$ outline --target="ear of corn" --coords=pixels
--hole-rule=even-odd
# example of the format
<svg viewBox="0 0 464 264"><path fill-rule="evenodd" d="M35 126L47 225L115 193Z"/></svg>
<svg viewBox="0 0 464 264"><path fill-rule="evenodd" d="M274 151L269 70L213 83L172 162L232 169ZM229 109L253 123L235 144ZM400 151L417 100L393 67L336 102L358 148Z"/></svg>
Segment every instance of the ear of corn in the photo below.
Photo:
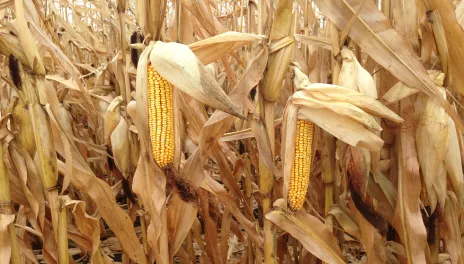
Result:
<svg viewBox="0 0 464 264"><path fill-rule="evenodd" d="M427 188L424 180L422 174L421 176L421 189L420 198L424 206L430 206L430 201L429 203Z"/></svg>
<svg viewBox="0 0 464 264"><path fill-rule="evenodd" d="M171 166L174 158L174 127L173 92L173 85L159 75L152 65L147 65L148 77L148 113L149 127L152 149L152 151L155 161L160 168L165 168Z"/></svg>
<svg viewBox="0 0 464 264"><path fill-rule="evenodd" d="M303 206L309 182L312 156L312 145L314 124L305 120L298 120L296 137L295 142L295 154L293 162L288 195L288 200L290 208L295 211L300 210Z"/></svg>

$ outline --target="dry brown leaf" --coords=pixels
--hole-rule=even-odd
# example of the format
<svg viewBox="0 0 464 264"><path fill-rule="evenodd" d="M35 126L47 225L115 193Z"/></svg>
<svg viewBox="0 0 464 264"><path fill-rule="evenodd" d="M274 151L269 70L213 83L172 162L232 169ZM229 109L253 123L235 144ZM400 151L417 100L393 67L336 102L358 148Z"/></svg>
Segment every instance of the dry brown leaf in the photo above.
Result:
<svg viewBox="0 0 464 264"><path fill-rule="evenodd" d="M188 45L188 46L203 64L206 65L219 59L224 56L253 41L264 40L267 38L265 36L245 33L230 31L213 37L198 41Z"/></svg>
<svg viewBox="0 0 464 264"><path fill-rule="evenodd" d="M392 15L395 22L395 28L399 35L403 37L414 50L417 50L419 45L418 40L418 33L417 12L416 3L411 1L403 0L392 0Z"/></svg>
<svg viewBox="0 0 464 264"><path fill-rule="evenodd" d="M328 38L317 36L309 36L297 34L295 34L294 37L296 41L299 41L308 45L315 47L320 47L328 50L332 50L332 44L330 39Z"/></svg>
<svg viewBox="0 0 464 264"><path fill-rule="evenodd" d="M231 101L237 105L245 108L247 107L248 95L251 89L257 85L262 78L267 63L268 53L267 49L263 49L256 57L247 68L239 82L235 86L229 95ZM233 119L223 112L215 111L213 114L204 125L200 133L201 141L200 146L204 151L207 146L206 142L214 142L228 130L232 124Z"/></svg>
<svg viewBox="0 0 464 264"><path fill-rule="evenodd" d="M207 175L201 186L202 188L216 196L217 199L223 204L242 226L248 234L253 241L259 246L263 246L263 239L260 234L256 231L253 223L249 220L242 214L237 206L234 201L224 188L224 187Z"/></svg>
<svg viewBox="0 0 464 264"><path fill-rule="evenodd" d="M411 87L418 89L435 98L451 117L458 127L464 129L464 123L451 106L442 96L440 92L434 84L428 77L424 67L409 48L404 40L391 26L389 21L378 9L372 1L367 1L364 5L360 13L349 34L350 37L366 52L375 60L402 82ZM345 27L351 18L363 3L356 0L316 0L315 2L323 14L329 18L337 27L341 29Z"/></svg>
<svg viewBox="0 0 464 264"><path fill-rule="evenodd" d="M315 83L308 84L304 81L299 80L295 85L298 83L303 86L296 86L303 90L307 90L310 95L315 98L319 100L330 101L339 101L352 104L358 107L368 113L372 115L388 119L397 123L401 123L403 119L391 110L386 107L381 103L379 101L358 92L339 86L329 84Z"/></svg>
<svg viewBox="0 0 464 264"><path fill-rule="evenodd" d="M351 235L355 238L359 240L361 237L361 233L360 228L356 222L355 223L354 217L350 211L340 205L336 204L335 204L328 213L329 214L334 216L338 223L344 231Z"/></svg>
<svg viewBox="0 0 464 264"><path fill-rule="evenodd" d="M425 263L426 230L422 218L419 206L419 198L421 186L419 171L419 163L418 163L413 130L412 132L414 110L412 102L407 98L401 101L401 113L406 121L402 126L398 148L398 194L395 212L392 222L393 226L398 232L402 242L406 249L406 256L408 263Z"/></svg>
<svg viewBox="0 0 464 264"><path fill-rule="evenodd" d="M438 10L445 33L449 54L449 68L453 77L454 85L455 89L463 95L464 93L464 48L461 43L464 43L464 33L458 22L453 14L454 10L452 3L450 1L428 0L423 0L428 8L431 10ZM442 106L447 109L443 104Z"/></svg>
<svg viewBox="0 0 464 264"><path fill-rule="evenodd" d="M268 213L265 217L297 239L304 247L308 251L320 259L328 263L345 263L341 255L341 251L338 246L337 241L328 227L317 218L305 212L301 211L297 213L293 213L285 211L285 201L282 199L278 199L274 204L275 210Z"/></svg>
<svg viewBox="0 0 464 264"><path fill-rule="evenodd" d="M15 214L8 214L0 213L0 262L3 263L8 263L10 262L11 252L10 235L8 230L8 226L13 222L15 218Z"/></svg>
<svg viewBox="0 0 464 264"><path fill-rule="evenodd" d="M68 197L65 198L64 206L72 208L72 210L70 210L74 216L76 220L76 225L80 232L84 235L89 239L91 239L92 244L91 249L91 257L94 258L100 245L100 223L99 218L93 217L86 213L86 204L82 201L72 200Z"/></svg>
<svg viewBox="0 0 464 264"><path fill-rule="evenodd" d="M443 237L447 242L447 247L452 263L457 263L461 264L464 263L464 259L463 244L461 238L461 234L460 227L458 221L462 214L462 210L458 203L456 196L452 193L450 191L447 195L446 200L447 200L442 217L445 225Z"/></svg>
<svg viewBox="0 0 464 264"><path fill-rule="evenodd" d="M369 221L366 220L353 203L350 203L350 207L359 226L361 235L360 240L367 254L367 263L371 264L382 263L387 263L387 257L385 252L384 241L382 237L374 226L371 225Z"/></svg>

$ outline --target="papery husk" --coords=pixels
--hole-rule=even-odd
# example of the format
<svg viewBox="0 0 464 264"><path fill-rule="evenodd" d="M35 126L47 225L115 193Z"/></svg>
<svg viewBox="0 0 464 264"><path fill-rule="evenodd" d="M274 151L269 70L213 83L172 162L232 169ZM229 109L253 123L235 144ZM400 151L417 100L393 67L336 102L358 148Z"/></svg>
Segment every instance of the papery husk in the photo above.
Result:
<svg viewBox="0 0 464 264"><path fill-rule="evenodd" d="M448 117L448 138L449 142L448 146L448 150L445 155L444 162L445 167L447 171L450 182L455 192L459 202L463 207L464 203L464 184L462 164L462 160L457 131L456 127L452 119Z"/></svg>
<svg viewBox="0 0 464 264"><path fill-rule="evenodd" d="M120 122L121 117L120 108L123 102L122 96L117 96L119 97L114 98L108 107L105 114L104 123L104 141L108 141L113 131Z"/></svg>
<svg viewBox="0 0 464 264"><path fill-rule="evenodd" d="M352 89L370 97L374 99L378 98L376 86L374 81L372 77L361 65L357 59L353 51L348 48L344 47L341 51L341 55L343 59L342 67L340 73L339 81L338 85Z"/></svg>
<svg viewBox="0 0 464 264"><path fill-rule="evenodd" d="M323 14L340 29L344 29L359 9L360 11L349 33L349 37L376 61L401 81L407 85L418 89L435 98L451 117L458 127L464 128L464 123L448 102L440 95L440 91L428 77L425 69L421 62L412 55L412 51L407 45L403 38L393 29L390 22L379 10L373 1L342 0L315 0L315 3Z"/></svg>
<svg viewBox="0 0 464 264"><path fill-rule="evenodd" d="M127 179L131 174L131 155L129 137L129 128L127 123L124 118L120 118L119 123L114 129L111 134L110 139L112 152L115 163L121 172L123 176Z"/></svg>
<svg viewBox="0 0 464 264"><path fill-rule="evenodd" d="M21 100L17 100L17 102L13 108L12 114L14 119L17 123L19 125L19 129L18 133L16 137L18 140L20 145L25 148L32 157L35 155L36 147L34 139L31 135L33 135L33 129L30 116L25 104Z"/></svg>
<svg viewBox="0 0 464 264"><path fill-rule="evenodd" d="M436 101L423 95L419 95L416 108L418 109L423 108L423 112L419 113L419 118L416 133L416 141L418 160L421 167L421 171L427 188L431 205L431 212L435 210L436 203L435 192L433 185L436 184L439 168L442 164L446 153L448 149L449 122L447 113L440 106ZM444 193L442 193L440 200L444 202ZM445 177L445 175L441 175L440 177Z"/></svg>
<svg viewBox="0 0 464 264"><path fill-rule="evenodd" d="M203 103L235 116L245 119L240 108L235 104L229 98L204 66L191 50L187 46L173 42L167 43L158 41L154 44L150 54L150 61L154 68L158 71L161 76L171 83L177 88L193 97Z"/></svg>

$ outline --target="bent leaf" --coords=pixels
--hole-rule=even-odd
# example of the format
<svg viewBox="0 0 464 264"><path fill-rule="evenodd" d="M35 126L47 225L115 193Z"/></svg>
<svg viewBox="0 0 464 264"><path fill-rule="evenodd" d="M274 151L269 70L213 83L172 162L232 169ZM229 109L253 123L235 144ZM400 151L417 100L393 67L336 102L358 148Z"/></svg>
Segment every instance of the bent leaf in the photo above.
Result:
<svg viewBox="0 0 464 264"><path fill-rule="evenodd" d="M270 212L265 217L297 239L304 247L308 251L323 261L330 263L345 263L341 255L341 251L337 243L337 240L327 226L315 217L302 211L295 214L278 209ZM285 202L281 199L275 202L274 206L282 207Z"/></svg>

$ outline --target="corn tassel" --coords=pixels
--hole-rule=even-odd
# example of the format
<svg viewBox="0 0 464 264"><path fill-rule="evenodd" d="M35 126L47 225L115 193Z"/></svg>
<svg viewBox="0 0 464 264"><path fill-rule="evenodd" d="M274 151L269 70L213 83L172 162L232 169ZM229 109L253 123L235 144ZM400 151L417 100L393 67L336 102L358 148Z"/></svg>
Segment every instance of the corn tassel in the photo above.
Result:
<svg viewBox="0 0 464 264"><path fill-rule="evenodd" d="M311 165L312 155L312 144L314 124L304 120L298 120L296 137L295 142L295 153L290 180L288 196L289 205L292 210L296 211L300 210L303 206L309 182Z"/></svg>
<svg viewBox="0 0 464 264"><path fill-rule="evenodd" d="M172 165L174 158L174 127L173 92L173 85L159 75L152 65L147 65L148 77L148 113L149 127L153 156L155 161L160 168L166 168Z"/></svg>

